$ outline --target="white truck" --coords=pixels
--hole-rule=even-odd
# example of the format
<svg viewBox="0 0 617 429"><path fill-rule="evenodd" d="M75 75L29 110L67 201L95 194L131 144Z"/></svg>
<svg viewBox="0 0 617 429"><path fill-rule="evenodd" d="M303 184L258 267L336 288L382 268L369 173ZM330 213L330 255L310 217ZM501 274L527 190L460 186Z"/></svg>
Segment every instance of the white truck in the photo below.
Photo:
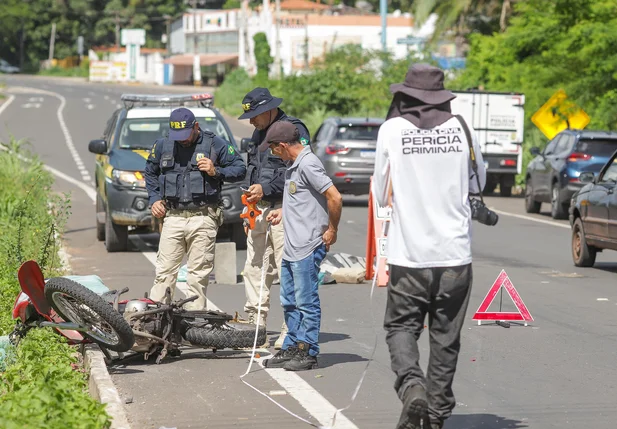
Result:
<svg viewBox="0 0 617 429"><path fill-rule="evenodd" d="M452 92L458 97L451 101L452 114L459 114L465 118L467 123L474 129L480 145L484 162L487 170L487 180L484 192L489 194L499 185L501 196L511 196L516 175L522 172L523 152L522 148L524 129L524 115L525 95L518 93L491 92L476 90Z"/></svg>

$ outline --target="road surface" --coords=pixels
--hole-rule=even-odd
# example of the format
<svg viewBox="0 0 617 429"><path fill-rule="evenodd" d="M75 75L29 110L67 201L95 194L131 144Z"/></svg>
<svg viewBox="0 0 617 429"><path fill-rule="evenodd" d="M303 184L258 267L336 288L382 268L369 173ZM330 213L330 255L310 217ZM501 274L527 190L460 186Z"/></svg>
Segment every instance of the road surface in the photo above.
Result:
<svg viewBox="0 0 617 429"><path fill-rule="evenodd" d="M487 203L501 214L497 227L473 224L474 272L473 292L463 332L461 353L454 388L458 404L445 429L574 428L614 429L617 414L617 252L600 253L596 268L575 268L571 260L569 223L552 220L547 214L525 215L521 198L487 197ZM109 370L122 396L134 428L232 428L310 427L278 406L271 399L312 424L329 426L335 410L346 406L371 354L377 331L377 349L355 402L337 418L335 428L395 428L401 406L392 386L393 380L382 324L387 289L379 287L370 301L370 281L362 284L333 284L320 287L323 310L320 369L295 374L279 370L265 370L258 364L241 380L249 362L247 352L193 350L159 365L137 361ZM131 287L130 296L140 297L152 286L157 235L132 238L130 252L107 254L102 243L95 240L93 177L94 155L87 151L88 142L100 135L122 92L178 92L178 88L149 88L141 86L90 84L77 80L9 76L0 78L7 83L6 98L0 109L0 141L7 142L9 134L29 140L33 151L55 172L57 191L71 193L72 212L64 238L74 274L98 274L110 288ZM501 271L505 270L535 320L528 326L479 325L471 318ZM367 197L346 197L338 241L331 251L364 256L367 219ZM213 284L208 291L210 301L228 313L241 312L244 301L243 283L229 285ZM268 329L274 342L282 321L277 285L273 288ZM248 124L228 118L235 137L250 136ZM428 359L427 335L421 337L422 366ZM237 251L237 274L241 272L246 252ZM503 310L514 311L512 301L503 293ZM243 380L265 393L271 400L244 384Z"/></svg>

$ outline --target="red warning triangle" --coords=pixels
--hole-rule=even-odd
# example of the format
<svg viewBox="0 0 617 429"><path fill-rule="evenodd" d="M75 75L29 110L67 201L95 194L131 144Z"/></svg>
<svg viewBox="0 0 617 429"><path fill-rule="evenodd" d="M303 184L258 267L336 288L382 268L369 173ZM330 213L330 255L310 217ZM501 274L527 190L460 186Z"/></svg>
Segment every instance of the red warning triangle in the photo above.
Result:
<svg viewBox="0 0 617 429"><path fill-rule="evenodd" d="M524 321L526 322L534 320L531 315L520 296L514 287L505 270L502 270L490 289L474 316L472 320L517 321ZM486 312L495 298L501 287L504 287L517 308L519 312Z"/></svg>

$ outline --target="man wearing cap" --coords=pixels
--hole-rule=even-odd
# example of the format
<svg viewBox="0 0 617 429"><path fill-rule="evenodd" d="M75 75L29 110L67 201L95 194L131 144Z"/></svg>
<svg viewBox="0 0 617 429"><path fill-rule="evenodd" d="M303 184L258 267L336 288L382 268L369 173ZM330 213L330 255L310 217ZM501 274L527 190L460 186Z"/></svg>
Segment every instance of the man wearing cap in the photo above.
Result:
<svg viewBox="0 0 617 429"><path fill-rule="evenodd" d="M232 145L208 130L202 130L193 113L188 108L178 108L171 113L169 137L155 140L154 145L146 162L145 175L152 215L164 219L157 256L156 275L150 294L151 300L162 301L169 286L173 298L178 271L185 253L187 257L187 287L199 298L185 305L187 309L200 310L206 308L206 293L210 274L213 268L215 242L218 230L223 221L223 211L220 198L222 182L237 182L244 179L247 170L244 162Z"/></svg>
<svg viewBox="0 0 617 429"><path fill-rule="evenodd" d="M372 192L381 206L393 205L387 240L387 258L389 266L389 281L384 326L391 359L391 367L396 376L394 387L404 406L396 429L441 428L456 404L452 388L460 346L460 333L468 305L472 282L471 226L472 216L469 200L470 193L479 193L470 153L473 146L477 161L480 186L484 187L486 176L480 148L475 138L471 142L466 138L465 124L452 115L449 102L456 96L443 87L444 74L440 69L426 64L414 64L408 70L404 83L390 86L394 96L386 120L381 126L378 134ZM425 377L419 365L419 351L417 341L423 331L427 312L429 317L430 357Z"/></svg>
<svg viewBox="0 0 617 429"><path fill-rule="evenodd" d="M318 287L319 283L319 268L331 246L336 242L338 226L342 210L342 197L326 173L321 162L310 148L302 145L297 128L289 122L279 121L271 126L265 139L274 154L291 165L285 172L284 196L282 208L270 211L266 220L275 225L280 224L281 220L284 225L284 245L281 274L280 298L288 328L288 332L281 349L270 359L263 362L267 368L282 368L292 371L310 370L318 367L317 356L320 352L319 337L321 318L321 311Z"/></svg>
<svg viewBox="0 0 617 429"><path fill-rule="evenodd" d="M255 128L251 139L252 143L248 150L247 168L248 202L256 202L262 213L256 220L255 227L250 231L246 226L247 236L247 257L243 272L245 287L246 301L244 310L248 313L249 322L255 323L258 309L261 304L260 318L265 326L270 304L270 288L276 276L280 277L281 262L283 251L283 224L272 225L267 243L266 234L268 225L265 220L270 210L281 207L283 196L285 164L279 157L273 155L264 141L265 136L270 126L279 121L289 121L298 128L301 143L308 146L310 139L309 131L299 119L287 115L279 107L283 99L272 96L268 89L257 87L245 95L242 105L244 112L238 119L248 119ZM261 303L259 299L262 266L265 254L269 254L269 265L265 280ZM288 327L283 323L281 334L275 343L275 348L280 350Z"/></svg>

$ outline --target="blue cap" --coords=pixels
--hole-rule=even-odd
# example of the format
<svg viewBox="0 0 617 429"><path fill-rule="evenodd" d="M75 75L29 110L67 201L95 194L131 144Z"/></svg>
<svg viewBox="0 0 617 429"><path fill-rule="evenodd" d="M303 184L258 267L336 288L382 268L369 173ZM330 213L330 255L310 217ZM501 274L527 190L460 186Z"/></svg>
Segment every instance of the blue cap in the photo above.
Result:
<svg viewBox="0 0 617 429"><path fill-rule="evenodd" d="M182 107L171 112L170 119L170 126L169 139L176 141L182 141L187 140L190 136L196 120L194 114L189 109Z"/></svg>

